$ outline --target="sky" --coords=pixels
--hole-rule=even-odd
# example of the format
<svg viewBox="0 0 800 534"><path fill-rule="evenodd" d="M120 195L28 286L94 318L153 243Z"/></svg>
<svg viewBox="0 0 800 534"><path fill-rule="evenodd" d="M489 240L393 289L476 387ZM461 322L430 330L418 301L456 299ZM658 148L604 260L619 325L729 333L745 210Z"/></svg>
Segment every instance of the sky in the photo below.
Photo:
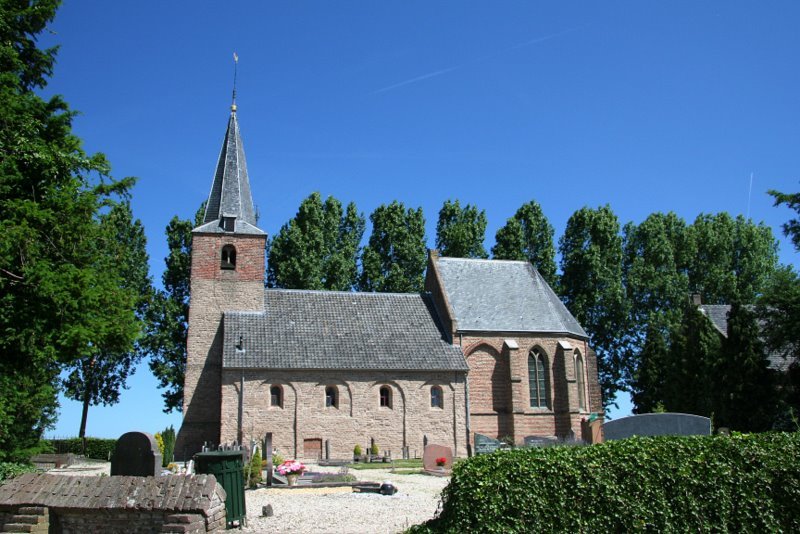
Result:
<svg viewBox="0 0 800 534"><path fill-rule="evenodd" d="M379 205L396 200L425 211L428 245L434 247L437 212L448 198L479 206L488 216L486 247L490 249L496 232L525 201L537 200L560 236L570 215L584 206L610 205L622 223L640 222L651 213L673 211L691 223L699 213L727 212L767 223L780 241L780 262L796 265L798 255L781 233L781 226L793 213L774 206L766 190L797 191L800 178L800 73L796 63L800 45L800 2L674 2L392 1L195 2L66 0L39 44L60 46L55 72L43 94L61 94L79 114L73 125L87 152L105 152L117 177L138 176L131 205L145 227L153 279L159 284L167 248L163 229L174 215L189 219L208 194L230 111L235 52L238 56L237 106L252 189L262 228L272 236L294 215L301 201L314 191L351 202L367 216ZM181 422L180 414L162 414L161 391L144 363L133 377L118 406L90 408L87 435L112 438L132 430L156 432ZM61 398L60 420L48 436L77 436L81 405ZM615 418L630 413L630 403L622 398Z"/></svg>

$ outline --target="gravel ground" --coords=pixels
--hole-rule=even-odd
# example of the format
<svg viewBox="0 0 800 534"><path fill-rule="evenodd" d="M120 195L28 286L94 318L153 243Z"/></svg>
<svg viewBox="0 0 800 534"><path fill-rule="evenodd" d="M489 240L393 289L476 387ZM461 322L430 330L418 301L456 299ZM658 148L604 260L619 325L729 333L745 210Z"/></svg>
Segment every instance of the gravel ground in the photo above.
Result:
<svg viewBox="0 0 800 534"><path fill-rule="evenodd" d="M393 497L369 493L353 493L351 488L266 489L250 490L246 492L247 526L242 530L249 532L275 533L282 532L321 533L395 533L432 518L437 511L441 491L447 485L449 478L418 474L410 475L393 474L387 469L349 471L361 481L381 482L389 479L399 490ZM272 504L274 512L273 517L261 517L262 506ZM326 470L315 466L314 471Z"/></svg>

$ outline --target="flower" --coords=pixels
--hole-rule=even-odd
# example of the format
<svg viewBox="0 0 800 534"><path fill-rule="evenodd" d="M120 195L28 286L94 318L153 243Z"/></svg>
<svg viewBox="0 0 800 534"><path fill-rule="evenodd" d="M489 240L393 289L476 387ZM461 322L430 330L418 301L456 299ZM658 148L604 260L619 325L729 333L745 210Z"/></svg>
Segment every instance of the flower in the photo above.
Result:
<svg viewBox="0 0 800 534"><path fill-rule="evenodd" d="M282 475L287 476L285 475L302 474L306 470L306 466L303 464L295 460L286 460L276 468L277 472Z"/></svg>
<svg viewBox="0 0 800 534"><path fill-rule="evenodd" d="M437 466L442 467L446 465L446 461L447 461L445 457L439 457L435 459L435 462Z"/></svg>

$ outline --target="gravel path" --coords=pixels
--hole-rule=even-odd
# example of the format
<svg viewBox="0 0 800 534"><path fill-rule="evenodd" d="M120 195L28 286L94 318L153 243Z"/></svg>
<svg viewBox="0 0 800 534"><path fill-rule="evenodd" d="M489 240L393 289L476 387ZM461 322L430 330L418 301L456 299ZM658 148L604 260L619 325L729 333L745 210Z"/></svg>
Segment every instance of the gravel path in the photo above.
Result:
<svg viewBox="0 0 800 534"><path fill-rule="evenodd" d="M369 493L353 493L351 488L261 489L246 492L247 526L242 530L249 532L276 533L281 532L324 533L395 533L432 518L437 511L441 490L447 485L449 478L418 474L410 475L393 474L387 469L349 471L361 481L377 481L390 480L399 490L393 497ZM261 517L262 506L272 504L274 512L274 517ZM314 471L324 470L315 466Z"/></svg>

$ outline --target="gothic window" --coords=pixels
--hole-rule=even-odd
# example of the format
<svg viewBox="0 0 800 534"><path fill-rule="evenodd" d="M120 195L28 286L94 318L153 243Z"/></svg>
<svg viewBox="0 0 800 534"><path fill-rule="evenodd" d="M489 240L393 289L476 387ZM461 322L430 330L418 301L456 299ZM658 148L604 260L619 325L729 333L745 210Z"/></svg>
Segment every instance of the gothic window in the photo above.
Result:
<svg viewBox="0 0 800 534"><path fill-rule="evenodd" d="M437 385L438 386L432 386L430 391L431 397L431 407L436 408L443 409L443 392L441 387Z"/></svg>
<svg viewBox="0 0 800 534"><path fill-rule="evenodd" d="M533 349L530 353L528 358L529 386L530 406L536 408L547 408L547 398L548 384L545 358L542 352L538 349Z"/></svg>
<svg viewBox="0 0 800 534"><path fill-rule="evenodd" d="M231 270L235 269L236 263L236 248L232 245L226 245L222 248L221 255L221 269Z"/></svg>
<svg viewBox="0 0 800 534"><path fill-rule="evenodd" d="M325 390L325 406L331 408L338 408L338 394L336 386L328 386Z"/></svg>
<svg viewBox="0 0 800 534"><path fill-rule="evenodd" d="M586 402L585 384L584 373L584 363L581 354L576 351L575 362L575 368L578 402L580 411L587 411Z"/></svg>
<svg viewBox="0 0 800 534"><path fill-rule="evenodd" d="M270 405L273 407L283 407L283 392L280 386L275 385L270 388Z"/></svg>
<svg viewBox="0 0 800 534"><path fill-rule="evenodd" d="M392 408L392 397L390 388L387 386L382 386L379 391L380 399L380 407Z"/></svg>

